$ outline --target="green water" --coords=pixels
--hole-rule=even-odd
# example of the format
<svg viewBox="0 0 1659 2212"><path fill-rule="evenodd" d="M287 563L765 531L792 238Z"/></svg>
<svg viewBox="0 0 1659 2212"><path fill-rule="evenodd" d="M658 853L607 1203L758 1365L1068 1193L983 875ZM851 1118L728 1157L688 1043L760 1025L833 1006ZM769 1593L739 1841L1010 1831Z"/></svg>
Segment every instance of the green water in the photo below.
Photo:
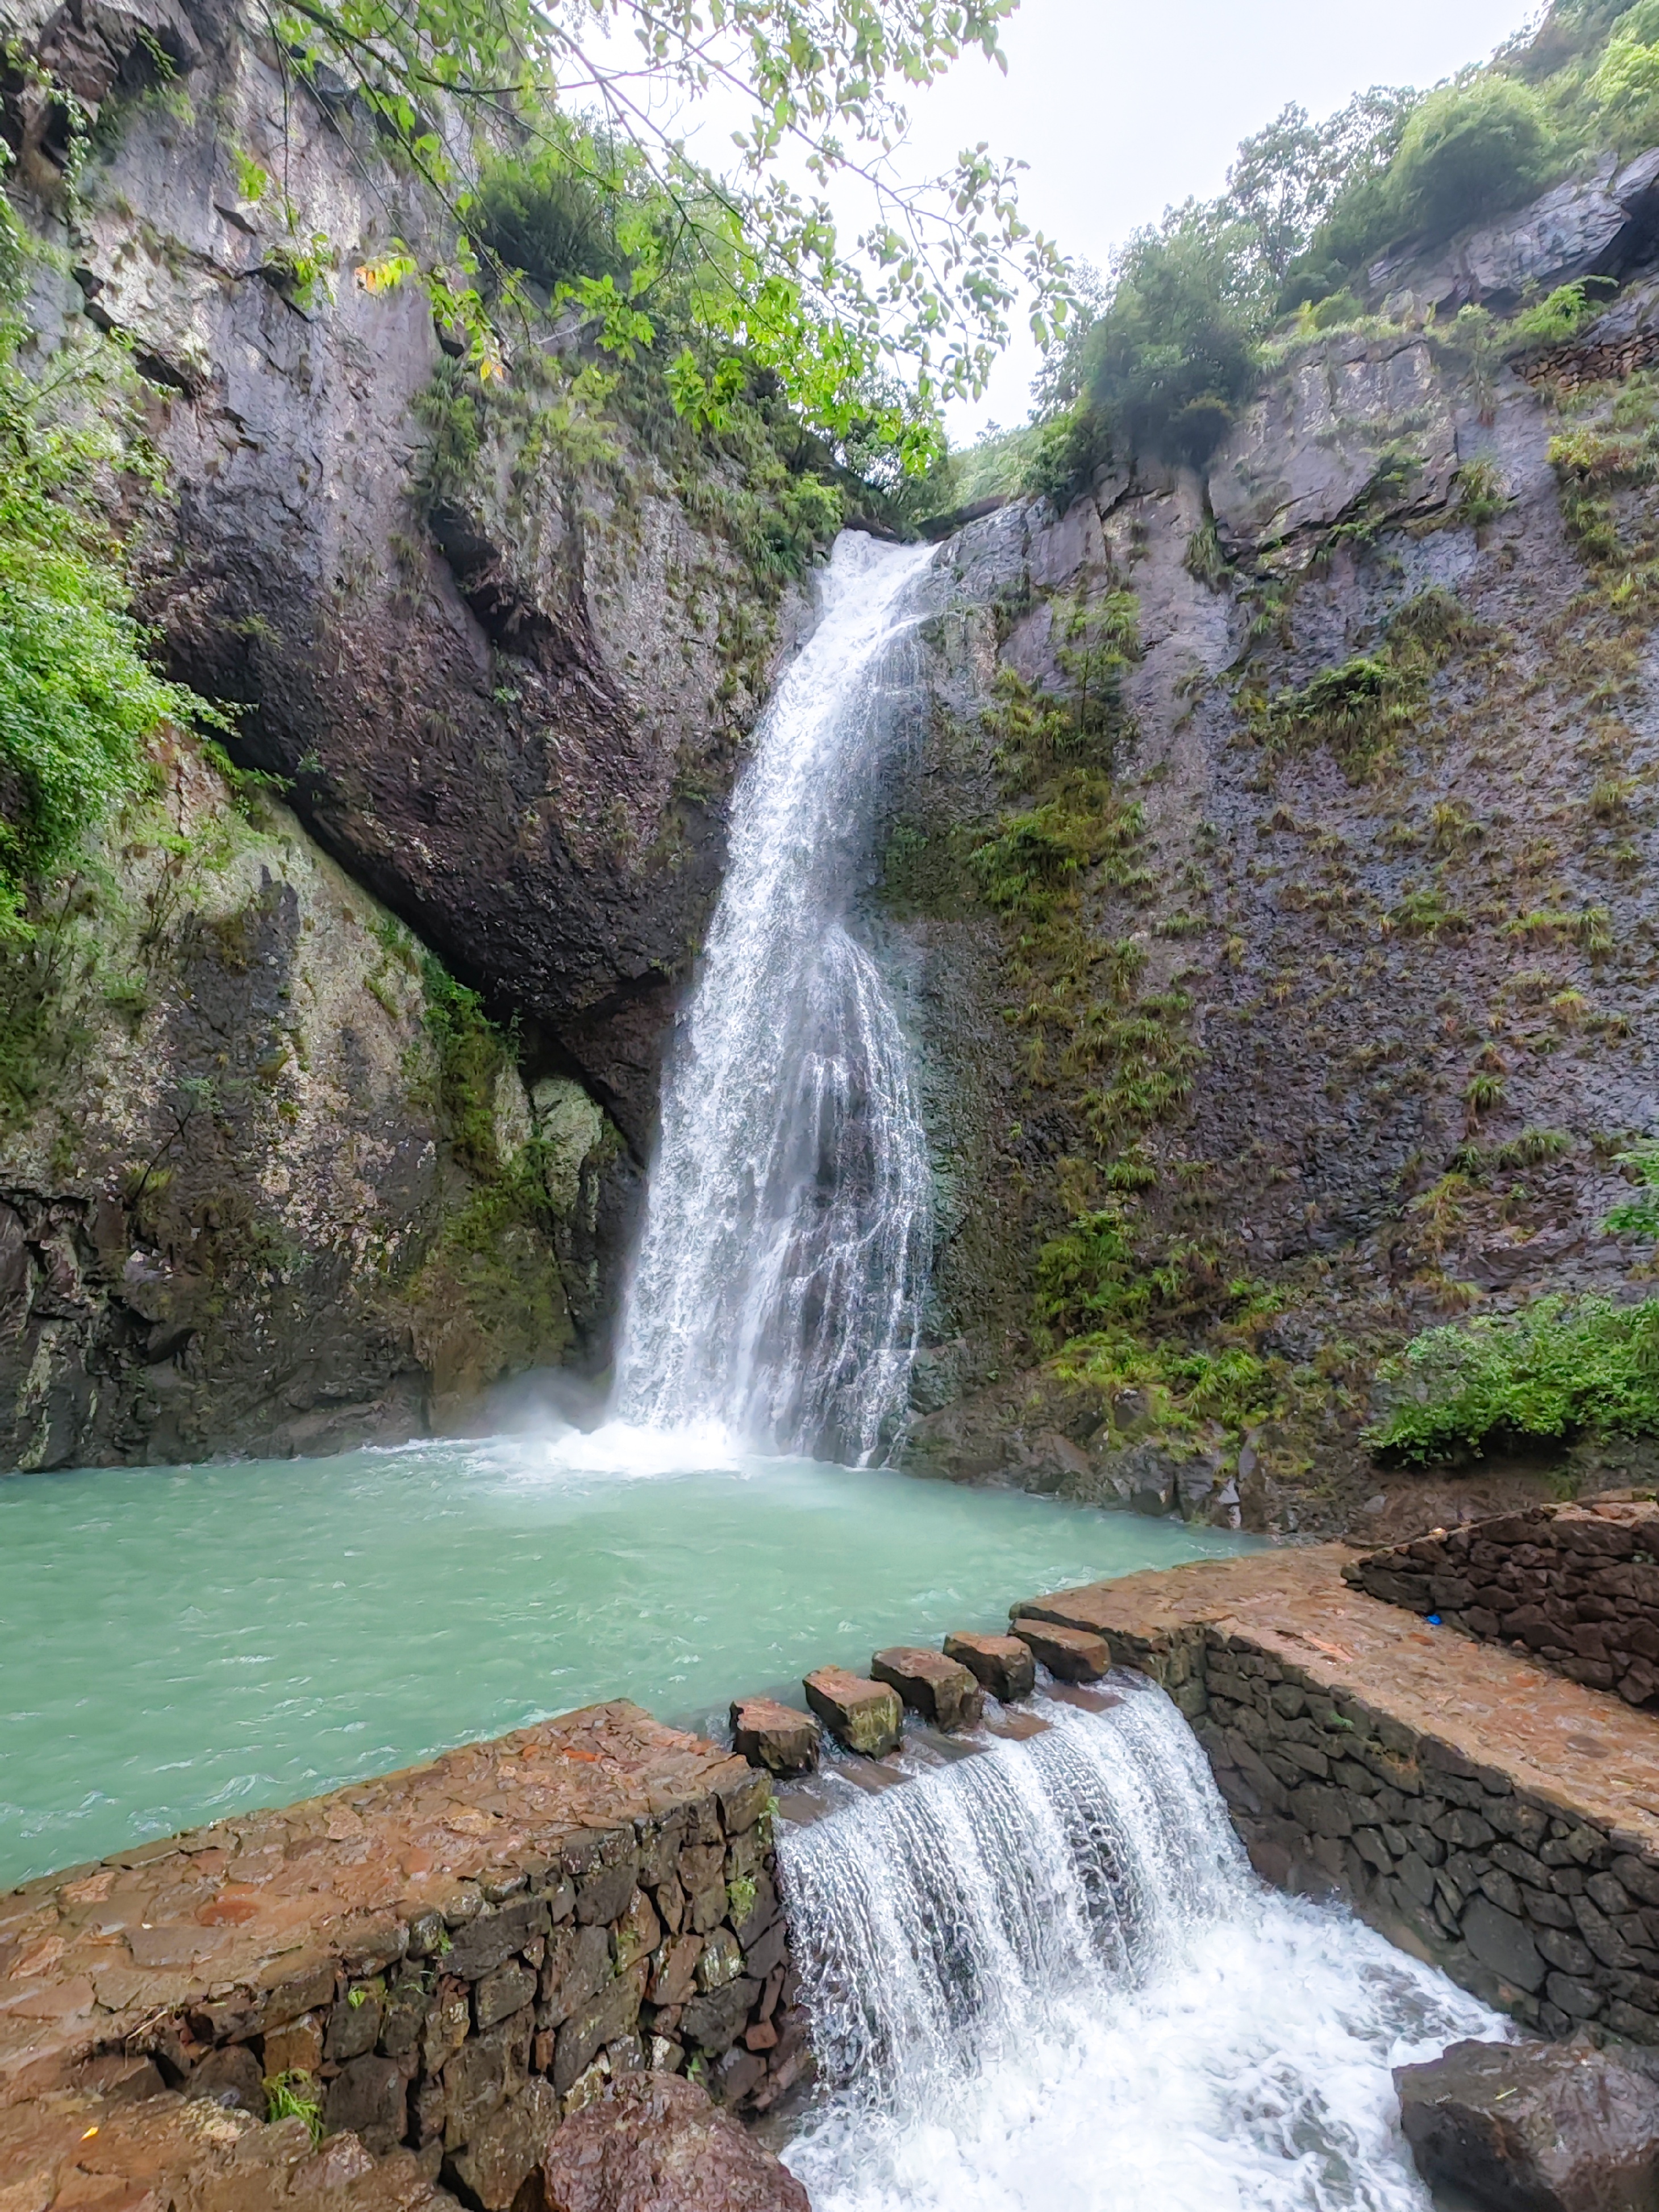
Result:
<svg viewBox="0 0 1659 2212"><path fill-rule="evenodd" d="M625 1447L603 1472L563 1462L547 1443L517 1439L357 1453L330 1460L33 1475L0 1480L0 1885L242 1808L281 1803L603 1698L630 1697L666 1719L712 1720L736 1693L781 1686L828 1662L863 1666L879 1644L1002 1624L1010 1601L1050 1588L1235 1547L1239 1540L1025 1496L790 1461L629 1479Z"/></svg>

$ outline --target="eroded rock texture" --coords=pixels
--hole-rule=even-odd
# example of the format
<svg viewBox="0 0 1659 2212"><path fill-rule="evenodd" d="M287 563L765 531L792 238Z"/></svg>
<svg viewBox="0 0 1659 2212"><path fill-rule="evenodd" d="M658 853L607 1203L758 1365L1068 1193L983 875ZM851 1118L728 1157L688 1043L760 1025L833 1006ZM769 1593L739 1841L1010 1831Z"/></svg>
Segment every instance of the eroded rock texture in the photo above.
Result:
<svg viewBox="0 0 1659 2212"><path fill-rule="evenodd" d="M514 1370L580 1358L601 1326L610 1286L602 1265L633 1180L618 1134L580 1085L545 1078L532 1091L480 1024L458 1040L434 1025L418 942L312 844L287 809L262 798L250 822L196 748L179 742L161 759L166 799L130 815L94 872L64 889L65 912L9 972L5 1006L12 1115L0 1146L0 1463L31 1470L117 1460L188 1461L228 1449L278 1454L334 1450L366 1438L389 1442L465 1421L488 1387Z"/></svg>
<svg viewBox="0 0 1659 2212"><path fill-rule="evenodd" d="M672 472L622 419L591 420L568 401L583 333L550 320L486 404L420 288L376 273L398 241L442 260L444 217L385 157L351 99L295 86L263 27L209 0L21 2L0 94L21 206L48 244L31 310L42 356L95 327L116 335L141 373L167 494L125 515L142 546L145 601L174 673L240 710L226 740L240 765L279 776L293 812L225 843L234 811L199 778L177 798L188 820L126 819L62 901L71 926L5 974L4 1047L19 1079L0 1122L0 1464L27 1468L241 1449L319 1450L462 1421L498 1376L561 1359L602 1368L615 1281L653 1129L665 1026L716 889L736 750L806 599L754 568L742 471L712 452ZM518 1066L454 1034L432 954L514 1035ZM71 192L65 108L25 53L84 103L93 139Z"/></svg>
<svg viewBox="0 0 1659 2212"><path fill-rule="evenodd" d="M555 328L512 366L511 397L456 431L465 395L419 286L372 287L360 277L404 240L421 252L443 245L433 205L386 164L349 100L325 106L286 83L258 31L210 5L170 12L172 81L144 86L144 26L114 9L54 15L38 34L48 60L99 41L113 65L78 204L53 221L61 194L41 198L76 272L58 312L80 307L128 341L158 389L154 429L178 499L149 598L177 672L210 695L245 703L239 752L293 781L301 817L337 858L497 1006L548 1025L570 1065L642 1146L654 1111L658 1037L675 975L708 907L721 860L720 799L767 669L773 621L752 577L720 533L691 520L680 490L645 449L612 423L609 459L570 430L558 383L580 335ZM332 265L295 280L294 242L324 233ZM248 161L283 184L247 198ZM33 154L44 187L51 144Z"/></svg>
<svg viewBox="0 0 1659 2212"><path fill-rule="evenodd" d="M1419 1478L1379 1471L1361 1441L1377 1360L1413 1333L1476 1306L1506 1309L1546 1290L1623 1289L1636 1256L1599 1226L1622 1192L1619 1144L1656 1123L1653 847L1656 699L1650 618L1620 579L1647 557L1653 526L1645 490L1610 493L1602 528L1574 487L1565 434L1598 454L1651 404L1644 384L1586 386L1570 359L1478 365L1431 329L1311 337L1282 360L1204 474L1108 471L1064 514L1028 501L965 528L944 553L958 603L933 625L936 712L896 789L883 896L909 972L941 1188L934 1311L918 1376L913 1455L941 1471L1255 1526L1342 1527L1372 1515L1403 1534L1457 1514L1443 1495L1394 1517ZM1109 759L1111 803L1079 800L1065 757L1036 757L1018 717L1078 696L1087 648L1116 606L1138 629L1114 725L1090 741ZM1091 1328L1260 1364L1243 1396L1202 1388L1171 1416L1168 1365L1109 1389L1038 1357ZM1090 1250L1041 1276L1044 1241L1109 1215L1122 1232L1120 1261ZM1644 328L1639 289L1583 337L1597 375Z"/></svg>

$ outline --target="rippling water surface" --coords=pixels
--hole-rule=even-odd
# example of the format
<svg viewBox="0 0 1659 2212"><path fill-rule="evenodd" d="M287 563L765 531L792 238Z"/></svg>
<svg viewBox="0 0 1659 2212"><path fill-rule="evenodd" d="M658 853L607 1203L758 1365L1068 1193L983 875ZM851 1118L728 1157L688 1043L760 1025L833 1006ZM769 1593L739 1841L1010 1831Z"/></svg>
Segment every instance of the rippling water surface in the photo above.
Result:
<svg viewBox="0 0 1659 2212"><path fill-rule="evenodd" d="M280 1803L602 1698L631 1697L666 1719L714 1717L735 1693L790 1682L817 1663L866 1664L878 1644L1000 1624L1011 1601L1049 1588L1237 1547L1237 1539L1024 1496L787 1460L686 1467L684 1443L611 1430L590 1439L433 1444L314 1461L33 1475L0 1479L0 1882L81 1861L242 1806Z"/></svg>

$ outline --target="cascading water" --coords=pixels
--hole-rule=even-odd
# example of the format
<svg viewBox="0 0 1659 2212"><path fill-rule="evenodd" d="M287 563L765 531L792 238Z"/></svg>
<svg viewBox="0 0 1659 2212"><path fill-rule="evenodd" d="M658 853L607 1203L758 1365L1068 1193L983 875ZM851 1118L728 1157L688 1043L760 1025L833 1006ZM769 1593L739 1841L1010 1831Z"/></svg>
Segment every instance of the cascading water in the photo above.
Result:
<svg viewBox="0 0 1659 2212"><path fill-rule="evenodd" d="M821 621L766 708L733 809L729 866L684 1036L665 1085L660 1144L619 1346L615 1409L623 1420L663 1430L714 1425L743 1442L866 1463L877 1455L903 1407L926 1286L931 1193L927 1152L903 1034L876 963L848 924L853 888L866 865L883 744L896 701L908 586L932 550L888 546L849 532L839 540L823 583Z"/></svg>
<svg viewBox="0 0 1659 2212"><path fill-rule="evenodd" d="M817 2112L786 2154L821 2212L1424 2212L1430 2203L1399 2136L1390 2069L1466 2035L1501 2035L1495 2015L1344 1914L1277 1895L1254 1879L1193 1735L1160 1690L1137 1682L1099 1716L1050 1702L1046 1733L975 1756L785 1835L780 1847L792 1934L824 2087Z"/></svg>

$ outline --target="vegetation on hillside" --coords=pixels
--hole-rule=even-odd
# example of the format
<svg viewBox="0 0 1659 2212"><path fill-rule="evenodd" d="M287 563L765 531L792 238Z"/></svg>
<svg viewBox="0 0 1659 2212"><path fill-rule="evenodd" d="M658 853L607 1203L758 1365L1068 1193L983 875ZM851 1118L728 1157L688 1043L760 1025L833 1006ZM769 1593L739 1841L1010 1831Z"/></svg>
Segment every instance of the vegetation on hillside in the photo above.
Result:
<svg viewBox="0 0 1659 2212"><path fill-rule="evenodd" d="M1376 86L1319 123L1294 104L1239 148L1223 193L1212 202L1188 201L1131 238L1115 259L1108 282L1078 286L1092 311L1073 318L1050 350L1031 427L996 434L980 453L953 457L936 482L938 507L953 505L970 479L983 492L1031 490L1068 500L1104 459L1204 462L1255 384L1268 343L1358 319L1367 268L1393 247L1426 252L1480 217L1517 207L1600 155L1630 155L1659 143L1659 0L1559 0L1539 28L1428 93ZM1514 325L1514 343L1565 338L1598 310L1595 280L1533 304Z"/></svg>
<svg viewBox="0 0 1659 2212"><path fill-rule="evenodd" d="M201 721L204 703L154 672L143 630L133 616L130 562L109 514L124 474L151 491L155 482L126 406L119 364L103 346L64 349L42 380L31 377L17 357L27 333L20 312L27 251L13 215L0 201L0 945L28 937L27 888L58 874L111 805L137 789L146 773L145 738L162 720Z"/></svg>
<svg viewBox="0 0 1659 2212"><path fill-rule="evenodd" d="M515 271L550 279L624 346L653 343L651 218L639 220L642 198L691 249L703 277L696 310L705 338L772 370L814 427L845 430L848 388L865 388L885 363L902 362L921 404L981 386L1023 293L1040 336L1065 317L1069 295L1058 255L1019 218L1012 167L975 146L940 178L906 180L890 159L908 127L901 93L925 88L970 52L1000 64L998 27L1013 0L729 0L708 21L694 0L311 0L279 10L276 28L293 65L310 81L343 76L385 137L451 210L459 271L390 256L386 270L420 276L470 336L477 365L495 367L517 296ZM714 96L744 113L736 174L720 177L690 160L667 116L671 103ZM514 224L502 157L565 194L564 251L538 270L536 242ZM851 241L839 227L827 193L860 199L867 226ZM580 196L586 184L605 202L597 226Z"/></svg>

